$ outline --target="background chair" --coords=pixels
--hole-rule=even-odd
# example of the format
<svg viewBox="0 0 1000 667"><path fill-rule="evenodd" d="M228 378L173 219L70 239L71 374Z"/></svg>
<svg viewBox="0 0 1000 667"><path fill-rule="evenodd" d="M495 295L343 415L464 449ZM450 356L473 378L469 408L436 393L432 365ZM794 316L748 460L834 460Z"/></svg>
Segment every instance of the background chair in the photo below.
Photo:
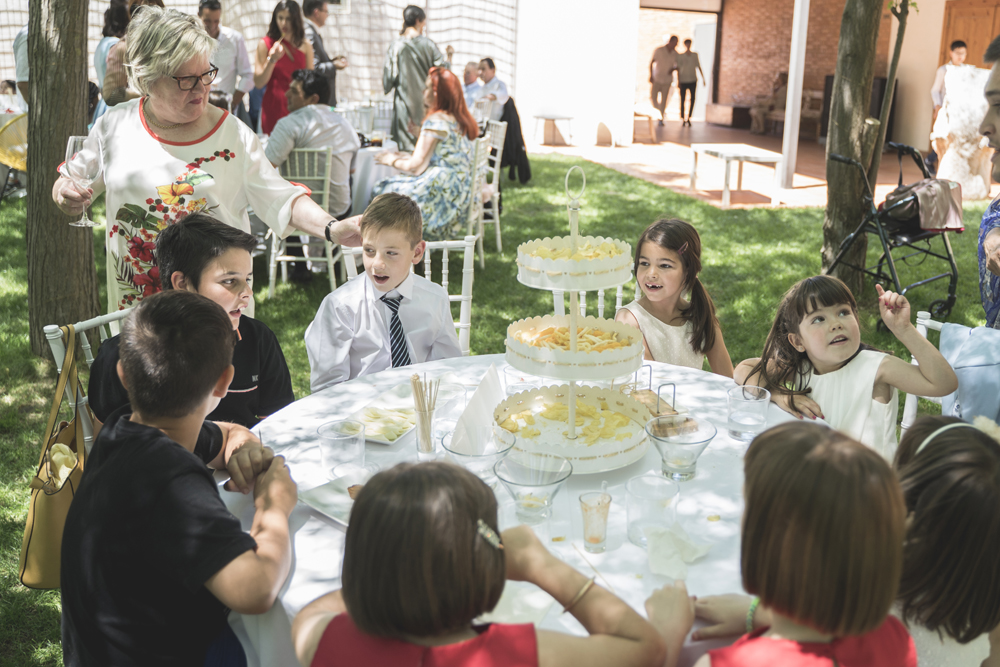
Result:
<svg viewBox="0 0 1000 667"><path fill-rule="evenodd" d="M311 198L325 210L329 211L330 174L332 159L332 146L321 149L296 149L291 152L285 162L281 165L280 172L284 178L304 185L312 190ZM269 264L269 279L268 298L274 298L277 267L281 263L282 280L288 282L287 262L306 261L303 257L290 255L286 252L289 247L307 247L309 243L285 239L278 239L272 232L268 232L272 239ZM336 289L335 262L342 255L339 246L334 250L333 244L324 240L323 245L331 291Z"/></svg>
<svg viewBox="0 0 1000 667"><path fill-rule="evenodd" d="M565 301L565 291L553 290L554 315L558 316L562 316L566 314ZM604 318L605 302L604 289L597 292L597 317ZM623 286L619 286L616 290L616 302L615 311L611 315L612 318L622 306L623 302ZM578 294L579 298L578 302L581 316L586 316L586 292L580 291Z"/></svg>
<svg viewBox="0 0 1000 667"><path fill-rule="evenodd" d="M489 145L485 137L480 137L474 141L473 150L472 179L470 190L470 199L468 213L468 235L476 235L481 268L485 268L485 260L483 242L484 229L482 220L484 204L482 193L482 188L485 178L490 150Z"/></svg>
<svg viewBox="0 0 1000 667"><path fill-rule="evenodd" d="M484 235L484 224L491 224L495 225L497 251L502 252L500 221L500 169L507 127L507 122L488 120L484 137L488 146L486 172L484 183L489 191L490 208L483 206L480 213L479 234Z"/></svg>
<svg viewBox="0 0 1000 667"><path fill-rule="evenodd" d="M93 364L94 356L88 337L84 334L90 330L97 329L102 343L114 334L111 330L112 324L116 325L129 314L130 308L77 323L74 326L79 343L83 351L88 368ZM59 325L47 325L43 329L57 368L57 373L61 373L64 360L67 352L62 332ZM89 453L93 443L94 433L94 427L89 410L82 409L77 412L83 422L83 427L86 451ZM84 407L88 401L81 387L78 397L76 393L77 388L66 386L66 395L72 404L80 408Z"/></svg>
<svg viewBox="0 0 1000 667"><path fill-rule="evenodd" d="M486 126L487 122L492 118L492 112L496 102L483 97L475 101L472 111L472 114L477 123L481 128Z"/></svg>
<svg viewBox="0 0 1000 667"><path fill-rule="evenodd" d="M942 405L942 398L938 397L921 397L914 394L907 394L904 401L903 413L900 425L901 437L912 424L916 417L919 398L924 398L939 405ZM929 330L941 331L943 324L932 319L930 313L926 311L918 311L916 321L916 328L919 333L926 338ZM911 363L917 365L916 359L911 357Z"/></svg>
<svg viewBox="0 0 1000 667"><path fill-rule="evenodd" d="M476 236L468 235L462 240L453 240L438 242L427 242L424 254L424 274L430 281L432 274L432 256L434 252L441 252L441 285L447 293L449 282L449 253L464 252L463 260L461 294L449 294L449 302L459 304L459 319L455 323L461 348L464 356L470 356L471 312ZM359 247L344 247L341 259L349 279L358 275L355 258L363 253L363 249Z"/></svg>
<svg viewBox="0 0 1000 667"><path fill-rule="evenodd" d="M27 137L27 127L28 123L27 114L21 114L14 117L0 128L0 163L8 166L9 170L3 186L0 190L0 203L9 185L16 178L16 172L26 173Z"/></svg>

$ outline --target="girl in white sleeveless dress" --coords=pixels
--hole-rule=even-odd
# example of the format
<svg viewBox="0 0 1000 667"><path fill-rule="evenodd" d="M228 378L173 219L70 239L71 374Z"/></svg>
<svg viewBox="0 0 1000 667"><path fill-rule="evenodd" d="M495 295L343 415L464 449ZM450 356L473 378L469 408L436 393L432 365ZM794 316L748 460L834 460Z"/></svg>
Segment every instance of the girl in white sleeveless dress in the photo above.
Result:
<svg viewBox="0 0 1000 667"><path fill-rule="evenodd" d="M618 310L615 319L642 331L645 359L694 368L701 370L707 357L712 372L729 377L733 376L732 362L725 345L712 300L698 278L701 267L701 242L697 231L689 223L674 219L663 219L652 224L644 231L636 247L634 271L642 297Z"/></svg>
<svg viewBox="0 0 1000 667"><path fill-rule="evenodd" d="M801 280L785 294L765 343L762 358L741 361L734 374L739 384L757 384L769 388L774 403L799 418L819 418L872 448L891 461L896 449L895 425L898 408L898 390L928 397L944 396L956 390L958 383L954 371L938 350L914 328L910 320L910 307L904 296L877 287L881 319L915 357L919 366L863 346L860 336L856 302L848 287L839 279L829 276L818 276Z"/></svg>

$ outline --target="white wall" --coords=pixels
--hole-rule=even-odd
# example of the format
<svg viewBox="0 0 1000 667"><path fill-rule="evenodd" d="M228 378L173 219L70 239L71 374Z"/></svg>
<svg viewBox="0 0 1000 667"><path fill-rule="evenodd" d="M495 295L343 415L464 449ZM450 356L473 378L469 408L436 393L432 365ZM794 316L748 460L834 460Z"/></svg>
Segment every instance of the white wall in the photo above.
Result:
<svg viewBox="0 0 1000 667"><path fill-rule="evenodd" d="M631 144L632 136L639 9L639 0L617 0L612 6L601 0L523 0L518 3L517 48L517 87L515 97L526 140L531 142L535 125L534 114L553 113L572 116L573 144L592 145L597 142L598 126L603 123L612 133L617 143ZM541 126L536 140L541 141Z"/></svg>
<svg viewBox="0 0 1000 667"><path fill-rule="evenodd" d="M926 151L930 146L929 138L933 108L930 92L938 65L939 52L944 18L945 0L919 0L919 12L909 12L897 74L896 111L892 140L913 146L919 150ZM895 44L898 22L893 18L889 45L891 58Z"/></svg>

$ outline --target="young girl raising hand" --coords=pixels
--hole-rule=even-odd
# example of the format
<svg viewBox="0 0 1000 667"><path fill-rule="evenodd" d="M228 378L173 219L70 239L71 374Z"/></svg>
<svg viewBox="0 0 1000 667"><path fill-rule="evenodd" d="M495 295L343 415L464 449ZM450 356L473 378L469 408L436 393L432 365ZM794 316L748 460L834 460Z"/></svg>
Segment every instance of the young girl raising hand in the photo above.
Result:
<svg viewBox="0 0 1000 667"><path fill-rule="evenodd" d="M733 377L732 362L725 345L713 302L698 278L701 267L701 242L697 231L689 223L674 219L662 219L650 225L641 236L636 248L634 271L642 296L618 311L615 319L642 331L645 359L702 369L706 356L713 373Z"/></svg>
<svg viewBox="0 0 1000 667"><path fill-rule="evenodd" d="M846 433L891 459L896 449L896 419L898 411L898 390L923 396L944 396L954 391L958 384L954 371L936 348L916 331L910 320L910 307L905 297L878 286L880 316L889 329L915 357L919 365L915 365L862 345L855 298L843 282L831 276L817 276L802 280L788 291L780 304L760 358L741 361L734 374L739 384L757 384L769 388L775 403L797 417L822 418L833 427Z"/></svg>

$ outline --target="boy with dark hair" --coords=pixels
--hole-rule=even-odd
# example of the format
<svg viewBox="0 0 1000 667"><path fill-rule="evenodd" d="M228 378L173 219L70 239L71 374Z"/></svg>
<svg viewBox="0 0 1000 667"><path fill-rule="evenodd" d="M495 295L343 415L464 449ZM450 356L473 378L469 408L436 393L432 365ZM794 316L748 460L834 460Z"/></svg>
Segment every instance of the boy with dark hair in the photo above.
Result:
<svg viewBox="0 0 1000 667"><path fill-rule="evenodd" d="M130 404L115 411L98 434L79 487L68 513L61 551L62 634L64 661L68 667L92 665L203 665L209 652L237 658L243 652L225 619L230 609L245 614L262 613L271 607L289 571L291 558L288 518L297 501L297 490L281 457L267 458L258 441L237 447L228 425L222 425L223 441L209 448L198 437L205 418L225 394L235 371L231 363L236 337L225 311L206 297L174 289L147 298L126 318L121 336L118 372L129 389ZM250 535L243 532L240 521L226 509L209 468L253 458L255 517Z"/></svg>
<svg viewBox="0 0 1000 667"><path fill-rule="evenodd" d="M225 309L238 336L233 361L235 376L229 391L209 417L213 421L230 422L251 428L264 418L294 401L289 372L277 338L269 328L258 320L241 316L252 294L252 261L250 253L257 247L254 236L197 212L164 229L158 236L155 252L163 290L175 289L195 292L207 297ZM88 388L90 405L96 417L103 422L117 408L128 403L128 395L116 372L119 356L119 337L115 336L102 344L92 366Z"/></svg>
<svg viewBox="0 0 1000 667"><path fill-rule="evenodd" d="M404 194L386 193L375 198L364 213L360 222L365 273L349 281L325 297L313 321L306 330L305 339L311 370L311 390L316 392L328 386L360 376L414 363L462 356L446 289L410 272L410 266L420 262L426 245L422 238L422 217L417 204Z"/></svg>

